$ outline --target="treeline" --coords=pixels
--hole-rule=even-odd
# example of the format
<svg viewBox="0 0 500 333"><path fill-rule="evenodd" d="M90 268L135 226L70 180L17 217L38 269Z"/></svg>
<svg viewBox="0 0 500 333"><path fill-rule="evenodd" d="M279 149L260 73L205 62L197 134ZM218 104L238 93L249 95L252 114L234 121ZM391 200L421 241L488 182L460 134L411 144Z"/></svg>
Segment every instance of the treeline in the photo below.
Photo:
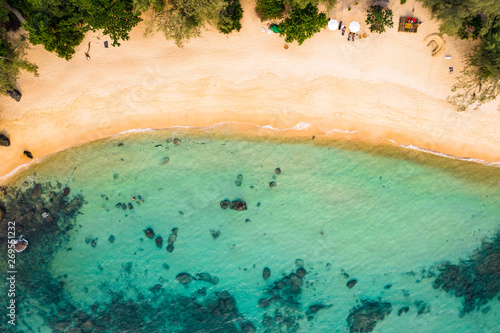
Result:
<svg viewBox="0 0 500 333"><path fill-rule="evenodd" d="M448 99L462 112L470 107L477 108L482 104L495 99L500 93L500 1L496 0L419 0L432 11L433 17L441 21L440 32L463 39L479 39L479 45L468 55L465 68L452 90L456 94Z"/></svg>

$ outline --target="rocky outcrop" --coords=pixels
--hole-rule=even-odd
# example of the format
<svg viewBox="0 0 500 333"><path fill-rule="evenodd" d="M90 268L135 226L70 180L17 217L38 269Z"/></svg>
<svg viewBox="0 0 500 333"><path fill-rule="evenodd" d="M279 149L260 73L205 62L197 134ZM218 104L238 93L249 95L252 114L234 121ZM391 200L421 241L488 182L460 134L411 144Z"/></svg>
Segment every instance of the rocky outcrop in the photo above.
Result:
<svg viewBox="0 0 500 333"><path fill-rule="evenodd" d="M7 90L7 94L12 98L18 102L19 102L22 96L22 94L16 89L12 90Z"/></svg>
<svg viewBox="0 0 500 333"><path fill-rule="evenodd" d="M4 146L6 147L10 146L10 139L6 136L2 134L0 134L0 146Z"/></svg>
<svg viewBox="0 0 500 333"><path fill-rule="evenodd" d="M372 332L374 329L378 321L382 320L391 313L392 309L391 303L378 301L366 300L366 299L361 301L362 304L352 309L347 319L348 324L350 332Z"/></svg>

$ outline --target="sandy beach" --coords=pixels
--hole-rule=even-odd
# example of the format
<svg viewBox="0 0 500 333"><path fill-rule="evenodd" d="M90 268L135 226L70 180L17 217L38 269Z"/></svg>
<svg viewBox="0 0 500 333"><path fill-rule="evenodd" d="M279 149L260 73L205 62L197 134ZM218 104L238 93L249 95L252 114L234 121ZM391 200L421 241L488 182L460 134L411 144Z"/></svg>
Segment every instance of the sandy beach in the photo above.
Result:
<svg viewBox="0 0 500 333"><path fill-rule="evenodd" d="M212 29L180 48L159 34L144 38L144 22L132 30L130 40L117 47L104 48L103 42L111 40L98 32L88 34L71 61L64 60L38 46L29 49L28 59L39 66L40 77L23 74L18 83L23 96L19 103L8 97L0 96L0 133L8 135L12 146L0 148L0 182L17 167L31 161L21 153L28 149L37 158L80 144L112 135L131 129L148 128L156 129L177 126L205 127L224 122L242 122L249 135L265 135L318 136L359 140L410 145L460 157L475 158L490 162L500 162L500 113L496 109L498 101L491 102L474 111L456 112L446 100L456 77L462 69L464 55L475 43L444 36L446 50L438 57L431 57L432 50L424 41L427 36L438 31L438 22L430 20L430 12L412 0L403 5L392 4L395 26L382 35L371 33L365 23L366 6L338 4L327 15L347 25L353 20L361 23L360 34L367 33L368 37L351 42L338 31L323 30L300 46L295 43L284 49L284 38L261 31L267 26L254 14L255 1L243 0L244 15L240 32L226 36ZM413 15L423 22L416 34L397 32L398 17ZM90 41L91 60L87 61L84 54ZM262 126L289 130L281 131L267 129ZM447 71L450 66L454 67L454 73Z"/></svg>

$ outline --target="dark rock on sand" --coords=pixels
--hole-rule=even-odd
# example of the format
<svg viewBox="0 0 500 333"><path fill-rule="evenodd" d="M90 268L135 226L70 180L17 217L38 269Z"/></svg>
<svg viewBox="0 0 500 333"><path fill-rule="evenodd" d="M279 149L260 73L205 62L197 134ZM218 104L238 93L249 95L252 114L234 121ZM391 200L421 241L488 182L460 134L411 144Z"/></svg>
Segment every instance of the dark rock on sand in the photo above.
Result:
<svg viewBox="0 0 500 333"><path fill-rule="evenodd" d="M231 204L231 202L230 201L226 199L227 200L222 200L220 203L220 207L223 209L227 209Z"/></svg>
<svg viewBox="0 0 500 333"><path fill-rule="evenodd" d="M8 90L6 91L9 96L18 102L19 102L22 96L22 94L16 89L12 90Z"/></svg>
<svg viewBox="0 0 500 333"><path fill-rule="evenodd" d="M221 233L221 231L219 230L215 230L211 229L210 232L213 238L216 239L219 237L220 237Z"/></svg>
<svg viewBox="0 0 500 333"><path fill-rule="evenodd" d="M161 236L157 236L155 240L155 242L158 248L162 248L163 240Z"/></svg>
<svg viewBox="0 0 500 333"><path fill-rule="evenodd" d="M169 253L173 252L174 248L175 247L171 244L169 244L166 248L167 252L171 252Z"/></svg>
<svg viewBox="0 0 500 333"><path fill-rule="evenodd" d="M4 146L6 147L10 146L10 139L6 136L2 134L0 134L0 146Z"/></svg>
<svg viewBox="0 0 500 333"><path fill-rule="evenodd" d="M278 175L281 174L281 170L279 167L275 169L275 173Z"/></svg>
<svg viewBox="0 0 500 333"><path fill-rule="evenodd" d="M348 288L352 288L357 284L357 280L356 279L352 279L348 281L346 285L347 285Z"/></svg>
<svg viewBox="0 0 500 333"><path fill-rule="evenodd" d="M233 200L230 205L230 209L237 210L247 210L247 207L246 202L239 200Z"/></svg>
<svg viewBox="0 0 500 333"><path fill-rule="evenodd" d="M266 266L263 270L263 275L262 273L263 279L265 279L266 280L270 278L271 274L271 272L269 268L267 267Z"/></svg>
<svg viewBox="0 0 500 333"><path fill-rule="evenodd" d="M306 270L302 267L300 267L296 270L296 274L300 277L304 277L307 273Z"/></svg>
<svg viewBox="0 0 500 333"><path fill-rule="evenodd" d="M397 315L399 316L404 313L407 313L409 311L409 307L403 307L399 309Z"/></svg>
<svg viewBox="0 0 500 333"><path fill-rule="evenodd" d="M269 187L276 187L277 185L278 184L274 181L272 181L269 183Z"/></svg>
<svg viewBox="0 0 500 333"><path fill-rule="evenodd" d="M152 228L148 228L144 230L145 234L145 236L151 239L153 239L155 235L155 234Z"/></svg>
<svg viewBox="0 0 500 333"><path fill-rule="evenodd" d="M23 154L28 157L28 158L33 159L33 156L31 152L29 151L24 151Z"/></svg>
<svg viewBox="0 0 500 333"><path fill-rule="evenodd" d="M351 332L372 332L375 327L377 322L384 319L385 317L391 313L392 309L391 303L378 301L365 300L360 301L362 304L352 308L347 320L348 325Z"/></svg>
<svg viewBox="0 0 500 333"><path fill-rule="evenodd" d="M115 236L114 235L110 235L108 239L108 240L110 243L114 243L115 239Z"/></svg>
<svg viewBox="0 0 500 333"><path fill-rule="evenodd" d="M176 277L177 281L182 284L185 285L189 284L193 279L193 278L190 274L186 273L179 273Z"/></svg>

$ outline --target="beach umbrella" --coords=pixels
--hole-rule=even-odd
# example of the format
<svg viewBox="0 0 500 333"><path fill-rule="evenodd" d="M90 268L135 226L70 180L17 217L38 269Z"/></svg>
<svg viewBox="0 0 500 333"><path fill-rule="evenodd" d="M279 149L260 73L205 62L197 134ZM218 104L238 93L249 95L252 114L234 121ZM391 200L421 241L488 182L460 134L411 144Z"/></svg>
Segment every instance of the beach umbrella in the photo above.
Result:
<svg viewBox="0 0 500 333"><path fill-rule="evenodd" d="M335 20L329 20L328 24L328 28L331 30L338 30L338 22Z"/></svg>
<svg viewBox="0 0 500 333"><path fill-rule="evenodd" d="M350 31L355 33L359 31L360 30L360 26L359 22L354 21L350 23L349 28Z"/></svg>

